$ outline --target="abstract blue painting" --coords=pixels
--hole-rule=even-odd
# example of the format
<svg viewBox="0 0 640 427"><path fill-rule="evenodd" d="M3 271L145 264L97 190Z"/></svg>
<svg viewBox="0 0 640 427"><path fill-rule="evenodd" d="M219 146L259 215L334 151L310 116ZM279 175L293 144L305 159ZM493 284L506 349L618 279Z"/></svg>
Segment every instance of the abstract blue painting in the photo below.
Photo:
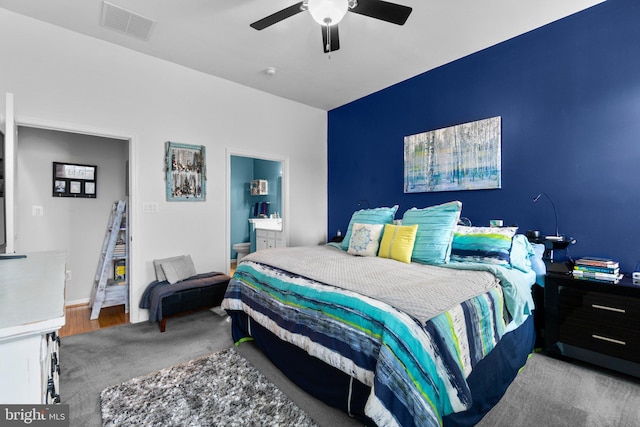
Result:
<svg viewBox="0 0 640 427"><path fill-rule="evenodd" d="M409 193L491 189L501 189L501 117L498 116L404 137L404 192Z"/></svg>

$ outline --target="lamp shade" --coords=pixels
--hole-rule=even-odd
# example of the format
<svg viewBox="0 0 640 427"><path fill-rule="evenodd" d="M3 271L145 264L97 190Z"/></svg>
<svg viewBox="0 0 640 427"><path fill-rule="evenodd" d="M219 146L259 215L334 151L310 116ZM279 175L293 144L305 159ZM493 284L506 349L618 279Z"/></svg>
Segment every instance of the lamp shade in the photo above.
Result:
<svg viewBox="0 0 640 427"><path fill-rule="evenodd" d="M348 0L308 0L308 10L315 21L322 25L335 25L343 18L347 11L348 7Z"/></svg>

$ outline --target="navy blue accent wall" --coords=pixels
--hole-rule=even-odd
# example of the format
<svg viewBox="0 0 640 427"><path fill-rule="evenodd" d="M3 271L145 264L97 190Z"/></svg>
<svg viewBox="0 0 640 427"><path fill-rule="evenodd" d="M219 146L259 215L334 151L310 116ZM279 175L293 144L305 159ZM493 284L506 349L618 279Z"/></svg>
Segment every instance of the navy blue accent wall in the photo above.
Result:
<svg viewBox="0 0 640 427"><path fill-rule="evenodd" d="M545 191L556 203L560 233L577 238L569 253L574 257L585 255L612 257L620 260L623 271L631 271L640 259L640 2L636 0L610 0L587 10L423 74L328 112L328 234L333 237L338 229L345 230L359 200L367 199L371 207L399 204L398 219L410 207L424 207L458 199L463 203L463 216L470 218L474 225L488 225L489 219L503 219L506 225L517 224L521 230L538 229L544 234L555 234L553 207L545 197L533 204L532 198ZM490 190L403 194L403 140L405 136L494 116L502 116L502 189Z"/></svg>

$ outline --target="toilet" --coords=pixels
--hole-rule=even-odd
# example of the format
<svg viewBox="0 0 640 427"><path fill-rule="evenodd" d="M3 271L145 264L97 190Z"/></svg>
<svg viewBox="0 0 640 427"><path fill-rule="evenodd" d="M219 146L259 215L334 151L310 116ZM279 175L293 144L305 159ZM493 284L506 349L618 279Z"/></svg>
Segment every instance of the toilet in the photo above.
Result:
<svg viewBox="0 0 640 427"><path fill-rule="evenodd" d="M239 243L232 245L232 249L236 252L237 252L237 263L239 264L244 257L249 254L250 250L250 245L251 245L250 241L245 243Z"/></svg>

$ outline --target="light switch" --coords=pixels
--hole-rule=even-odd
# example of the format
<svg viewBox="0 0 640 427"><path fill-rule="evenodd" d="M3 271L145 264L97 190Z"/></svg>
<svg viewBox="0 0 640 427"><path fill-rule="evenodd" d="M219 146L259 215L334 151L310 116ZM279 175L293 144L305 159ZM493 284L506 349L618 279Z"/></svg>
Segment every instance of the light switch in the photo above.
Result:
<svg viewBox="0 0 640 427"><path fill-rule="evenodd" d="M43 207L41 206L32 206L32 215L35 216L43 216Z"/></svg>
<svg viewBox="0 0 640 427"><path fill-rule="evenodd" d="M158 211L158 203L156 202L143 202L143 213L157 213Z"/></svg>

